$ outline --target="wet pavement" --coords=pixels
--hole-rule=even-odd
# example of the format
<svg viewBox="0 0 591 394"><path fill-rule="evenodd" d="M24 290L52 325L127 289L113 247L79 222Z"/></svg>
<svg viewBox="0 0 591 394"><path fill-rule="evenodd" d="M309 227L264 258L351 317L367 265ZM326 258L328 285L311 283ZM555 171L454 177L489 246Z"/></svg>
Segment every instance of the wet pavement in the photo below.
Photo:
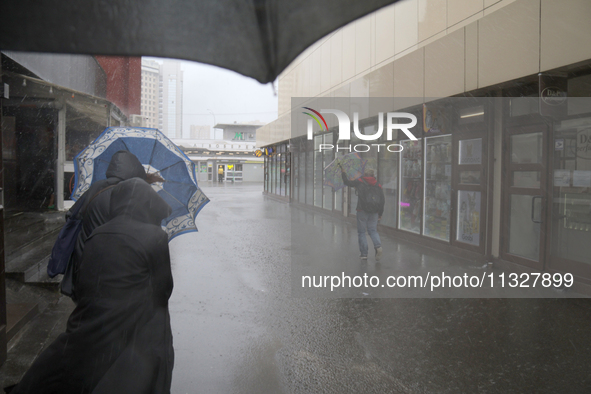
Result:
<svg viewBox="0 0 591 394"><path fill-rule="evenodd" d="M262 195L260 184L201 185L211 201L197 217L198 232L177 237L170 244L175 286L170 303L175 353L172 393L555 393L591 393L591 301L587 299L426 299L384 298L356 289L339 295L347 298L327 298L292 292L292 257L307 255L323 236L334 244L319 251L314 261L329 261L360 273L386 273L409 267L445 267L472 272L483 272L479 265L383 235L384 255L380 264L372 260L364 264L358 260L355 227L347 221L295 208ZM31 322L10 350L9 360L0 373L15 376L26 361L22 354L34 354L33 343L47 343L64 325L69 304L62 298Z"/></svg>
<svg viewBox="0 0 591 394"><path fill-rule="evenodd" d="M534 393L591 393L591 373L588 366L591 359L591 302L587 299L389 299L367 298L299 298L291 295L291 253L293 248L290 219L302 212L262 195L260 185L224 185L204 188L211 201L198 216L199 233L182 236L171 243L175 289L170 303L176 356L172 393ZM407 264L449 265L451 257L383 236L388 247L382 260L383 269L402 261ZM333 223L332 229L339 228L344 241L335 248L353 257L342 263L350 266L358 264L354 227L341 220L307 212L318 223ZM363 270L376 270L376 264L371 260ZM399 259L400 249L405 250L405 259ZM470 262L455 262L466 265L470 270Z"/></svg>

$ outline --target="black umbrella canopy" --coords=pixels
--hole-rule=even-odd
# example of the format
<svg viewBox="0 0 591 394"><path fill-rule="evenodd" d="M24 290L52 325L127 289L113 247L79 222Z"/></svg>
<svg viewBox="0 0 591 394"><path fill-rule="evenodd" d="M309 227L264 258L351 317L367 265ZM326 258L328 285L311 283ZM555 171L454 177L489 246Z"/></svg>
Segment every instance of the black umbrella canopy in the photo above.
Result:
<svg viewBox="0 0 591 394"><path fill-rule="evenodd" d="M0 5L0 50L103 55L166 57L191 60L223 67L253 78L262 83L271 82L306 48L328 33L358 18L398 0L116 0L96 1L74 0L7 0Z"/></svg>

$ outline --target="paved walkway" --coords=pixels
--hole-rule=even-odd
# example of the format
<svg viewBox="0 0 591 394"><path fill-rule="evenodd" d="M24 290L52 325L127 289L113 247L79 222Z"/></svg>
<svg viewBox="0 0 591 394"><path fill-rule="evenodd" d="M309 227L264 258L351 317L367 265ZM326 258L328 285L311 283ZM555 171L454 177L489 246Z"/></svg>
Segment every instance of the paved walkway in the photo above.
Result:
<svg viewBox="0 0 591 394"><path fill-rule="evenodd" d="M172 393L523 393L590 392L591 382L588 367L591 361L591 302L587 299L432 299L371 298L384 296L353 289L341 295L348 298L295 296L292 290L293 270L301 266L320 272L323 264L379 275L408 267L433 268L439 266L482 273L481 267L384 236L385 254L379 266L373 260L363 265L358 258L355 228L345 221L296 209L263 196L261 185L224 185L203 186L211 201L198 216L199 232L178 237L170 243L175 288L170 303L175 349L175 365ZM66 321L57 304L31 322L28 332L38 334L21 337L12 347L7 365L0 370L2 376L31 344L48 341L41 327L59 328Z"/></svg>

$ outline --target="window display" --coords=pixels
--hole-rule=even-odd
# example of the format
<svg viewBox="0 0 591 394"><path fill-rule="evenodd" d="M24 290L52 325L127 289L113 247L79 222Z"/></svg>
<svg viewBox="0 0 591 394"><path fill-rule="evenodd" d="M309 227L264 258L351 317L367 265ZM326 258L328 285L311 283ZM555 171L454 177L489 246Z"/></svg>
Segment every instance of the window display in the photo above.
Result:
<svg viewBox="0 0 591 394"><path fill-rule="evenodd" d="M565 229L584 231L588 232L591 231L591 196L587 194L565 193L563 199L564 203L562 207L564 219L563 225Z"/></svg>
<svg viewBox="0 0 591 394"><path fill-rule="evenodd" d="M397 215L398 211L397 207L398 195L398 169L399 153L386 151L384 152L380 152L379 159L379 172L378 180L383 189L385 197L385 203L383 215L380 224L396 228L397 220Z"/></svg>
<svg viewBox="0 0 591 394"><path fill-rule="evenodd" d="M323 137L320 135L314 137L314 183L313 187L314 199L314 206L318 207L322 207L323 203L323 162L323 154L319 151L319 147L323 142Z"/></svg>
<svg viewBox="0 0 591 394"><path fill-rule="evenodd" d="M450 238L451 185L452 165L451 156L452 146L451 135L426 138L425 192L424 223L423 233L428 236L448 241Z"/></svg>
<svg viewBox="0 0 591 394"><path fill-rule="evenodd" d="M333 210L333 198L334 192L331 186L324 186L323 195L323 209ZM322 167L323 171L324 176L324 168L334 160L334 151L322 151L323 161ZM323 144L333 144L333 137L331 133L323 135Z"/></svg>
<svg viewBox="0 0 591 394"><path fill-rule="evenodd" d="M420 233L421 229L422 203L423 192L422 175L422 141L400 141L403 148L400 166L401 175L400 180L400 189L401 193L399 207L399 228L405 230Z"/></svg>
<svg viewBox="0 0 591 394"><path fill-rule="evenodd" d="M459 191L458 194L457 240L466 243L477 246L479 245L480 221L481 193L476 191L472 192L468 191Z"/></svg>
<svg viewBox="0 0 591 394"><path fill-rule="evenodd" d="M459 165L482 164L482 138L477 138L479 139L461 140L459 146Z"/></svg>
<svg viewBox="0 0 591 394"><path fill-rule="evenodd" d="M479 171L460 171L459 183L465 185L480 185L481 183L481 172Z"/></svg>

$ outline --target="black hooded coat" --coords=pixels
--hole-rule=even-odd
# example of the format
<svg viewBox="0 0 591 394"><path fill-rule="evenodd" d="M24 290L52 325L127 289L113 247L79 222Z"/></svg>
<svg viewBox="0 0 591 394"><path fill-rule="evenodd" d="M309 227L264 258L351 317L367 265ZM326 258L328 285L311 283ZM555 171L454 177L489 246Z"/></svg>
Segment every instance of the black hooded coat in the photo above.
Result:
<svg viewBox="0 0 591 394"><path fill-rule="evenodd" d="M85 198L78 200L76 204L85 203L85 201L90 201L84 209L84 217L82 227L78 236L71 263L68 269L73 271L66 273L66 277L71 275L71 280L64 280L62 284L62 291L76 300L78 296L74 293L77 280L79 265L84 248L85 243L90 234L99 226L106 223L110 218L110 198L113 188L107 188L116 185L122 181L134 178L146 179L146 173L144 167L136 156L127 151L118 151L112 157L106 172L106 179L95 182L91 186L84 194Z"/></svg>
<svg viewBox="0 0 591 394"><path fill-rule="evenodd" d="M111 220L95 229L87 240L80 265L77 293L79 301L68 321L66 332L62 334L40 355L12 393L48 394L53 393L67 394L71 393L116 394L170 393L174 357L168 303L173 287L167 235L160 227L160 222L170 214L170 207L145 181L135 178L120 183L113 189L109 204Z"/></svg>

